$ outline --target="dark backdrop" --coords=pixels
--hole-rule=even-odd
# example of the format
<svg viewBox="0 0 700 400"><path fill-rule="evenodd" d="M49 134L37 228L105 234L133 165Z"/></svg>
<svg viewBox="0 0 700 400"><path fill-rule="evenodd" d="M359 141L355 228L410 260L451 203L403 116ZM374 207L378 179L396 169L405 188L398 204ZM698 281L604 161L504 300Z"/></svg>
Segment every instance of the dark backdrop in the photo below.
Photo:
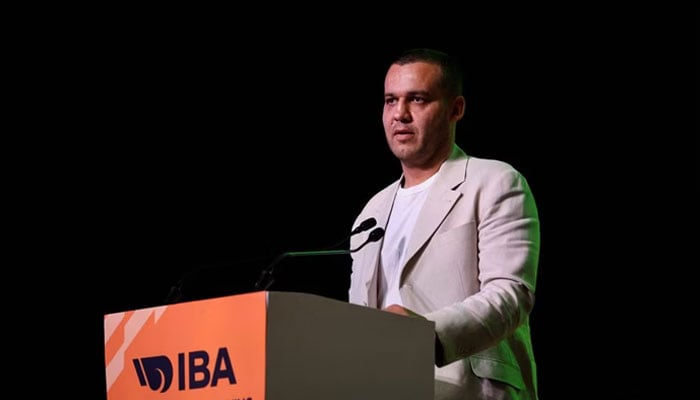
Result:
<svg viewBox="0 0 700 400"><path fill-rule="evenodd" d="M57 128L36 146L52 156L32 185L41 188L30 200L44 224L23 227L50 243L39 250L42 268L28 267L37 292L47 295L46 312L60 340L50 343L71 366L65 382L79 382L97 399L104 394L103 314L163 304L170 290L184 276L183 297L188 300L250 291L261 270L283 251L322 249L345 238L357 213L372 194L399 177L400 168L384 143L381 118L384 73L393 54L407 47L436 47L461 57L467 68L467 114L458 127L458 142L470 155L505 160L524 173L532 188L540 211L542 242L537 298L532 325L542 398L562 398L573 389L597 391L591 371L615 375L618 369L593 357L611 342L624 343L629 333L619 327L632 317L636 295L627 291L639 270L660 265L646 243L661 230L645 230L661 208L652 187L674 190L668 179L658 179L638 156L669 153L663 133L649 126L661 106L644 101L661 73L649 68L648 33L631 28L618 32L624 13L576 19L569 12L556 19L532 9L469 14L441 25L387 23L370 32L361 20L338 26L330 19L304 30L291 22L253 27L165 18L128 24L95 20L59 36L42 36L39 60L54 66L55 72L35 77L56 109L39 117ZM350 276L347 257L285 260L277 269L276 289L314 292L345 300Z"/></svg>

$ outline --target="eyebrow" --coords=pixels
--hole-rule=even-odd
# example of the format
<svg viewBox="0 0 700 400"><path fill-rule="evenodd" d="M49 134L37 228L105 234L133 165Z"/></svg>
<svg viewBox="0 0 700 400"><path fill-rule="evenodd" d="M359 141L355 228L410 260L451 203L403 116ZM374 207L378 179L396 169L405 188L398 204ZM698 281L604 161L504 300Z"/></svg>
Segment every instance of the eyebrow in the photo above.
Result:
<svg viewBox="0 0 700 400"><path fill-rule="evenodd" d="M407 92L406 96L417 96L415 95L429 96L430 93L427 91L421 90L419 91L411 91ZM399 97L395 94L390 92L384 94L384 97Z"/></svg>

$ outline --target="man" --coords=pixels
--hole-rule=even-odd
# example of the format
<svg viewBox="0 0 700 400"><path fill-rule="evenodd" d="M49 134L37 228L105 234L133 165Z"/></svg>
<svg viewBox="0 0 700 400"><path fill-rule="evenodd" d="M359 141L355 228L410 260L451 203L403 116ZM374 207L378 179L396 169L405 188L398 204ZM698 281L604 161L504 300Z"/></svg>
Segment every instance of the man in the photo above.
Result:
<svg viewBox="0 0 700 400"><path fill-rule="evenodd" d="M387 144L402 166L402 176L370 199L356 219L356 224L373 216L386 233L379 243L365 246L353 254L349 302L405 315L424 318L436 322L435 399L537 399L537 379L528 318L533 307L539 251L539 219L534 199L525 178L505 162L470 157L455 143L456 125L464 116L466 101L462 93L462 70L448 54L429 49L415 49L405 53L390 65L385 77L383 121ZM358 248L367 238L367 233L353 236L350 248Z"/></svg>

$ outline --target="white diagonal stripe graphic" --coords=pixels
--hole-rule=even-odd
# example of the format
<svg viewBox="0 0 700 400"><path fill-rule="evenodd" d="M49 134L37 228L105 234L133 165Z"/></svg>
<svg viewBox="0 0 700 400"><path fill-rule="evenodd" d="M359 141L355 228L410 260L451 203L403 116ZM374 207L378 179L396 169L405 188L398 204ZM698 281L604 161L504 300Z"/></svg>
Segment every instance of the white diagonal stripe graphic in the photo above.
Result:
<svg viewBox="0 0 700 400"><path fill-rule="evenodd" d="M135 311L126 323L124 327L124 341L113 358L109 362L106 368L107 391L112 385L117 379L124 369L124 356L125 352L146 323L151 315L155 314L156 322L162 316L167 306L157 307L139 310ZM110 327L110 336L117 327ZM123 314L118 320L123 319ZM112 324L114 321L110 321Z"/></svg>

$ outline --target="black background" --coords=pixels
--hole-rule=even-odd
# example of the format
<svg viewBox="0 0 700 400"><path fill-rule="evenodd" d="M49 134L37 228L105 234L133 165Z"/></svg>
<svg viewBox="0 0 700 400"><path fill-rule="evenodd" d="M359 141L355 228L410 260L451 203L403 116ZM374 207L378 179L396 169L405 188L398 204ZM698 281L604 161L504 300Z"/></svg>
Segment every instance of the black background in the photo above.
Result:
<svg viewBox="0 0 700 400"><path fill-rule="evenodd" d="M688 147L676 137L690 138L693 130L675 128L676 115L692 115L691 102L677 102L666 90L692 93L692 78L679 78L668 65L691 66L693 48L668 49L654 24L638 23L626 11L554 10L554 16L531 8L515 10L471 10L453 20L436 20L427 15L391 16L370 24L365 16L335 12L318 19L260 19L240 13L224 21L207 13L128 13L123 19L99 13L87 20L32 37L36 45L26 51L33 61L21 61L33 89L23 94L46 110L31 117L29 127L45 132L40 141L33 135L22 144L31 156L16 171L33 177L20 183L31 195L19 195L21 223L14 236L34 243L19 259L29 277L14 302L42 299L40 331L57 352L52 362L70 364L55 373L73 394L85 390L94 399L104 395L103 316L108 313L163 304L172 286L185 276L182 292L186 300L250 291L262 268L283 251L322 249L345 238L355 217L372 194L399 177L400 169L384 142L381 118L384 72L395 53L407 47L436 47L460 57L467 67L467 114L458 127L458 142L470 155L507 161L526 175L540 210L542 242L537 298L532 324L542 398L560 398L574 389L596 392L600 375L617 375L618 368L600 359L606 355L632 353L625 344L641 319L639 300L664 288L663 270L678 253L664 246L683 203L676 201L676 176L661 172L659 166L686 171L686 161L696 159L697 141ZM276 289L305 291L346 299L350 265L345 257L288 260L278 267Z"/></svg>

